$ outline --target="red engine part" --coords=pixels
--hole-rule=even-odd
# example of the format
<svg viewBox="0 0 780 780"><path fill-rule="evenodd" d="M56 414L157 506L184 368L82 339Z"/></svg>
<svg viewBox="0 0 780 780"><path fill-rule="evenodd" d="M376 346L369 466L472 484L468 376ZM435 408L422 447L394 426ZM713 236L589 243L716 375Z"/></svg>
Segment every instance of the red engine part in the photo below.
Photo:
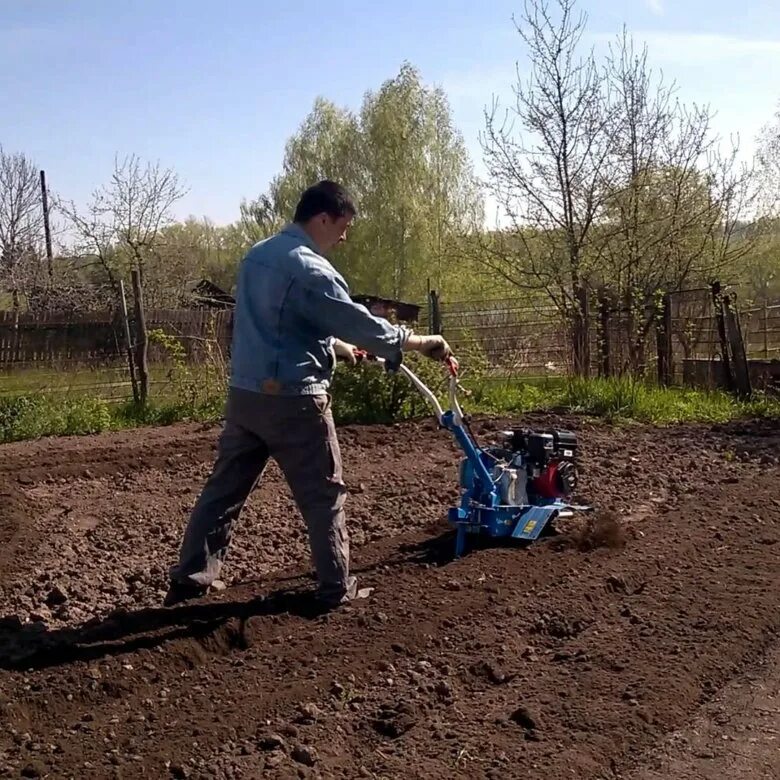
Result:
<svg viewBox="0 0 780 780"><path fill-rule="evenodd" d="M558 463L552 461L532 483L533 489L539 496L549 499L561 498L564 494L561 490L561 481L558 474Z"/></svg>

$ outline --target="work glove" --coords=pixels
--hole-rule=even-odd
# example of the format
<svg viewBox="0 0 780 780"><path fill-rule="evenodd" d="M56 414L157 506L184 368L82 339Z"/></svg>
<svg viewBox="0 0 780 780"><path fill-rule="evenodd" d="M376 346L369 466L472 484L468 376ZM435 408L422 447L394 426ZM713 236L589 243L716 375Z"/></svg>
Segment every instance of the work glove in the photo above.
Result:
<svg viewBox="0 0 780 780"><path fill-rule="evenodd" d="M338 339L334 339L333 348L337 359L340 359L349 364L354 366L357 362L357 357L356 352L357 348L353 345Z"/></svg>

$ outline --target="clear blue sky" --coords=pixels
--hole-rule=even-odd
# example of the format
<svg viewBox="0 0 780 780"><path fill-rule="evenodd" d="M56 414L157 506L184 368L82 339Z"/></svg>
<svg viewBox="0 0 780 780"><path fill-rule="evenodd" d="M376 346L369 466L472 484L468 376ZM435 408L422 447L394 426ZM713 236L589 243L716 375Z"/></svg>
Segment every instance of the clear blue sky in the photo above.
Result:
<svg viewBox="0 0 780 780"><path fill-rule="evenodd" d="M480 171L478 134L483 125L483 109L494 94L509 95L520 48L510 17L521 10L520 0L399 0L377 3L337 0L123 0L114 5L107 0L0 0L0 142L7 151L24 151L46 170L52 190L81 202L110 175L114 154L135 153L176 168L191 191L179 207L179 217L208 215L220 224L236 219L241 198L259 194L280 167L284 143L307 114L317 94L357 109L365 92L395 74L404 59L419 67L425 80L447 88L457 120ZM626 23L637 39L649 42L651 62L679 83L683 99L711 104L718 112L717 129L724 134L739 132L748 153L762 124L769 120L780 98L780 0L582 0L581 7L589 13L589 39L599 47Z"/></svg>

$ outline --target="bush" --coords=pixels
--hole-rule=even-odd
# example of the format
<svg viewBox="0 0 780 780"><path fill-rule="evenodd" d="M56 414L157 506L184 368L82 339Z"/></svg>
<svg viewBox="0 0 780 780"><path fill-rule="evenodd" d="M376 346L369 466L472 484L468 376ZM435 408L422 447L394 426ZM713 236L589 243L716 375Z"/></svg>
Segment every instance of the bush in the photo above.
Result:
<svg viewBox="0 0 780 780"><path fill-rule="evenodd" d="M31 439L52 435L87 435L101 432L112 427L113 418L110 406L102 399L83 397L60 399L49 398L44 396L30 396L23 395L0 399L0 441L5 442Z"/></svg>
<svg viewBox="0 0 780 780"><path fill-rule="evenodd" d="M215 397L224 396L227 389L228 373L226 363L213 333L200 344L204 359L195 365L189 360L183 339L166 333L160 328L149 331L149 343L157 346L168 359L168 365L166 373L167 387L154 389L173 399L168 408L180 408L184 414L212 404Z"/></svg>
<svg viewBox="0 0 780 780"><path fill-rule="evenodd" d="M334 401L334 415L338 423L387 424L398 421L428 416L434 413L428 402L406 376L401 371L392 375L376 364L368 363L349 368L339 365L334 375L332 390ZM458 350L457 356L461 363L461 381L467 385L466 399L477 407L482 407L484 399L483 387L488 364L483 351L475 340L465 336ZM449 379L449 373L441 364L424 357L417 353L406 353L404 357L404 364L420 378L439 398L446 410Z"/></svg>
<svg viewBox="0 0 780 780"><path fill-rule="evenodd" d="M409 419L433 413L429 406L406 376L401 373L388 373L381 365L366 363L353 367L337 366L331 390L334 400L334 416L339 423L389 424L401 420ZM405 355L404 363L432 389L440 394L446 389L447 378L441 365L415 354Z"/></svg>

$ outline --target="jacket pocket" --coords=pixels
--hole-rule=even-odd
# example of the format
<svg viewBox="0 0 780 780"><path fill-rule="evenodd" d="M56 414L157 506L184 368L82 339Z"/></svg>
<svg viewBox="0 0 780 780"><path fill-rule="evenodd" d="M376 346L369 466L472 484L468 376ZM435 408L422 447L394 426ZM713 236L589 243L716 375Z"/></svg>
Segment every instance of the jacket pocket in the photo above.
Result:
<svg viewBox="0 0 780 780"><path fill-rule="evenodd" d="M314 406L320 415L325 415L331 410L332 404L332 395L328 393L326 394L319 394L312 396Z"/></svg>

